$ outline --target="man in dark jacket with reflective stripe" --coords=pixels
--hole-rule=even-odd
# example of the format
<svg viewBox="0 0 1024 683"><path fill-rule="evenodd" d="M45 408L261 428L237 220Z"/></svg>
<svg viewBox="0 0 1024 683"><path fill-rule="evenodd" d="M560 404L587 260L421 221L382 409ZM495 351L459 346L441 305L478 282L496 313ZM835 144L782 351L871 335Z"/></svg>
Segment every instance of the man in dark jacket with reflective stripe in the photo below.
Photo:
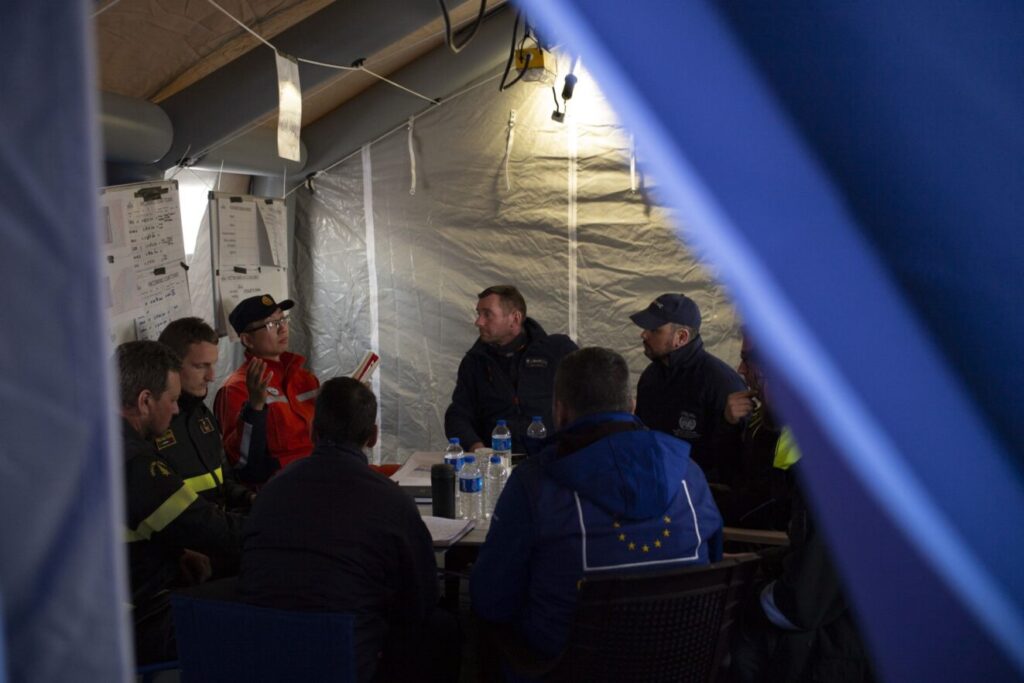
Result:
<svg viewBox="0 0 1024 683"><path fill-rule="evenodd" d="M209 559L201 553L212 553L227 557L239 555L241 518L199 497L159 458L152 439L166 431L172 418L178 411L180 361L172 351L158 342L139 341L122 344L117 349L125 462L127 536L137 663L142 664L176 658L176 651L168 594L169 588L179 579L195 584L209 576Z"/></svg>
<svg viewBox="0 0 1024 683"><path fill-rule="evenodd" d="M724 410L729 394L746 390L742 377L724 362L706 351L700 336L701 314L695 302L683 294L664 294L653 301L646 309L631 316L631 320L641 328L645 355L652 361L642 374L637 386L636 414L647 427L673 435L691 444L690 456L704 471L711 483L728 479L742 448L741 437L746 421L733 425L724 420Z"/></svg>
<svg viewBox="0 0 1024 683"><path fill-rule="evenodd" d="M166 345L181 358L181 394L178 400L179 413L172 418L169 428L155 439L160 456L190 489L202 497L225 508L247 512L254 494L237 481L225 458L219 424L214 415L204 403L218 358L218 337L212 327L199 318L187 317L172 321L162 332L158 341Z"/></svg>
<svg viewBox="0 0 1024 683"><path fill-rule="evenodd" d="M475 324L481 336L461 361L451 403L445 414L445 430L448 437L459 437L465 450L474 450L489 443L490 435L498 419L506 419L512 435L514 452L525 452L525 432L533 416L542 416L549 430L553 424L551 411L554 376L561 359L578 347L568 336L559 334L548 335L536 321L526 316L526 303L520 292L511 284L488 287L478 295Z"/></svg>

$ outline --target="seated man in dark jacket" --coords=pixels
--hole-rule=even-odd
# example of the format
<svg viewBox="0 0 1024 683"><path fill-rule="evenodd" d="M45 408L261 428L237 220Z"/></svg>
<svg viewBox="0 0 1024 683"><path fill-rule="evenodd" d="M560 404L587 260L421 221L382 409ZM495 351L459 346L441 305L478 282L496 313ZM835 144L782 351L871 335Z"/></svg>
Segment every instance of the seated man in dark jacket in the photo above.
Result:
<svg viewBox="0 0 1024 683"><path fill-rule="evenodd" d="M137 664L176 659L176 650L169 599L169 589L179 582L194 583L209 577L209 554L238 561L241 518L200 497L161 459L153 442L154 437L165 432L178 409L180 361L169 348L153 340L123 343L117 350L125 463L127 533Z"/></svg>
<svg viewBox="0 0 1024 683"><path fill-rule="evenodd" d="M701 471L689 457L688 443L646 428L632 415L628 367L621 355L603 348L585 348L564 357L555 381L555 424L559 429L552 444L514 470L498 502L487 537L474 568L470 585L473 609L484 621L511 624L533 649L544 655L556 654L564 647L576 602L578 580L591 573L661 571L720 560L722 521Z"/></svg>
<svg viewBox="0 0 1024 683"><path fill-rule="evenodd" d="M255 494L238 482L225 457L219 423L204 401L208 393L209 384L214 380L216 363L219 355L217 334L205 321L195 317L185 317L173 321L162 331L158 340L177 354L181 360L181 394L178 400L178 414L174 416L168 429L155 439L161 457L194 492L226 509L247 511Z"/></svg>
<svg viewBox="0 0 1024 683"><path fill-rule="evenodd" d="M776 426L772 409L771 383L749 336L745 334L740 370L751 389L730 396L725 416L730 422L749 415L761 447L751 455L760 462L750 463L751 472L769 472L773 517L789 512L788 529L790 544L779 557L771 550L766 554L766 571L772 578L748 605L732 651L731 680L741 683L769 680L792 682L811 681L864 682L873 680L872 669L827 546L815 525L793 476L802 457L789 428ZM756 476L746 482L748 490L734 487L732 502L724 501L728 507L749 507L749 502L758 497L749 485L756 484ZM779 477L786 474L785 484ZM765 428L756 429L764 421Z"/></svg>
<svg viewBox="0 0 1024 683"><path fill-rule="evenodd" d="M479 331L479 338L462 359L451 403L445 414L445 431L448 437L459 437L465 450L472 451L489 443L490 436L498 419L506 419L511 432L513 452L526 452L525 432L533 416L542 416L546 426L552 426L551 403L554 377L561 358L578 347L569 337L559 334L548 335L536 321L526 316L526 303L520 292L511 284L488 287L478 295L475 324Z"/></svg>
<svg viewBox="0 0 1024 683"><path fill-rule="evenodd" d="M644 310L630 316L632 321L643 330L641 336L645 355L652 361L640 377L637 387L636 414L646 426L686 440L691 446L690 455L713 483L727 480L731 474L727 471L741 449L740 440L743 424L728 424L723 417L727 396L745 389L743 379L723 361L705 350L700 332L701 314L696 303L686 295L669 293L658 297Z"/></svg>
<svg viewBox="0 0 1024 683"><path fill-rule="evenodd" d="M283 470L262 489L251 510L245 532L239 588L242 599L258 605L283 609L355 613L356 617L356 653L359 680L411 680L428 669L429 657L421 653L433 650L432 639L455 644L454 620L444 624L444 616L434 614L437 592L436 566L431 537L412 500L388 479L370 468L363 449L374 445L378 439L376 399L371 390L353 378L333 378L322 385L316 401L313 429L314 452Z"/></svg>

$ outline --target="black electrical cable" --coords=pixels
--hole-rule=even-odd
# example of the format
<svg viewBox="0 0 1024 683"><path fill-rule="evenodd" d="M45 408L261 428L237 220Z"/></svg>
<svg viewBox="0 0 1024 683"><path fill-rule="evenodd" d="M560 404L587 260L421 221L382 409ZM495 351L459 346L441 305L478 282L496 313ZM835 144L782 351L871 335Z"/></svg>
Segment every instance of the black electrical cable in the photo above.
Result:
<svg viewBox="0 0 1024 683"><path fill-rule="evenodd" d="M508 58L499 87L499 91L504 91L521 80L529 68L532 55L527 53L524 57L524 63L516 78L510 82L506 82L516 53L516 44L521 14L517 13L513 28L512 39ZM519 43L519 49L522 50L526 40L531 33L527 25L522 39Z"/></svg>
<svg viewBox="0 0 1024 683"><path fill-rule="evenodd" d="M448 46L453 53L457 54L468 45L481 25L486 9L486 0L481 0L478 14L475 22L469 29L469 33L460 44L456 44L451 25L448 9L444 0L437 0L440 5L445 26L446 40Z"/></svg>

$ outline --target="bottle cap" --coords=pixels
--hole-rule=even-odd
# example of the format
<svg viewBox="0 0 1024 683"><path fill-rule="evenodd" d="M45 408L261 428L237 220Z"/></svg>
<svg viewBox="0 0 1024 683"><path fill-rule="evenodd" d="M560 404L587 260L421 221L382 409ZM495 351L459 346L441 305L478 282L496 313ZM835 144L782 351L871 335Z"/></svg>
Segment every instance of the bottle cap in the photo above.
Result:
<svg viewBox="0 0 1024 683"><path fill-rule="evenodd" d="M498 419L497 421L497 425L500 426L507 426L507 423L505 419Z"/></svg>
<svg viewBox="0 0 1024 683"><path fill-rule="evenodd" d="M448 440L450 444L459 444L461 439L457 437L453 437Z"/></svg>
<svg viewBox="0 0 1024 683"><path fill-rule="evenodd" d="M502 458L500 456L496 455L492 455L490 458L490 463L495 464L499 464L502 462Z"/></svg>
<svg viewBox="0 0 1024 683"><path fill-rule="evenodd" d="M542 422L542 416L533 416L532 420L535 422Z"/></svg>
<svg viewBox="0 0 1024 683"><path fill-rule="evenodd" d="M465 454L464 459L465 464L471 464L475 463L476 459L474 455L466 455Z"/></svg>

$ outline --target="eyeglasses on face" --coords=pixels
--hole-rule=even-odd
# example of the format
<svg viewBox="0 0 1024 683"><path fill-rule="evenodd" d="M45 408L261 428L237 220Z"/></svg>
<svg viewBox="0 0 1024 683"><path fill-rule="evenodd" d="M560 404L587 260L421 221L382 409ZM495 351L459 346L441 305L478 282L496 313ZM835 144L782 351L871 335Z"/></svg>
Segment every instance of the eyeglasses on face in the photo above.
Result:
<svg viewBox="0 0 1024 683"><path fill-rule="evenodd" d="M288 325L288 315L283 315L281 318L268 320L261 324L256 325L246 330L246 332L254 333L264 328L273 333L278 331L279 329Z"/></svg>

